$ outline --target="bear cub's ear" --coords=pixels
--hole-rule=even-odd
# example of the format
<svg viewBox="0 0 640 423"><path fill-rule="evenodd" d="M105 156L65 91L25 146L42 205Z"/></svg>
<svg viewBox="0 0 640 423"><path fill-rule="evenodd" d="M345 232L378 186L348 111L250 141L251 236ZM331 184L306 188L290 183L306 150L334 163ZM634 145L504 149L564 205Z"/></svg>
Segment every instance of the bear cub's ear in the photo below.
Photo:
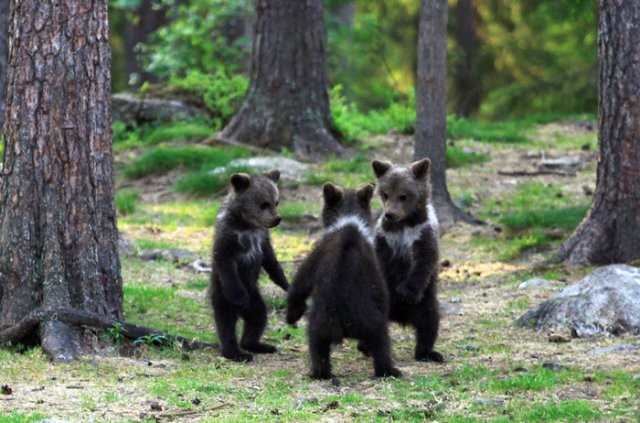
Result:
<svg viewBox="0 0 640 423"><path fill-rule="evenodd" d="M235 173L230 176L230 181L235 192L242 192L249 188L251 183L251 179L249 175L244 173Z"/></svg>
<svg viewBox="0 0 640 423"><path fill-rule="evenodd" d="M326 204L331 205L338 203L342 199L343 195L343 190L339 187L335 185L330 182L328 182L323 185L323 193L324 199Z"/></svg>
<svg viewBox="0 0 640 423"><path fill-rule="evenodd" d="M391 162L385 161L373 160L371 164L375 174L376 178L379 178L383 176L388 170L392 168L393 164Z"/></svg>
<svg viewBox="0 0 640 423"><path fill-rule="evenodd" d="M367 184L356 192L358 199L362 202L366 204L369 204L373 196L374 191L374 187L373 184Z"/></svg>
<svg viewBox="0 0 640 423"><path fill-rule="evenodd" d="M265 173L264 175L275 183L276 183L279 181L280 175L280 171L276 169L274 169L270 171Z"/></svg>
<svg viewBox="0 0 640 423"><path fill-rule="evenodd" d="M413 174L416 179L424 179L427 177L429 169L431 162L429 158L426 158L419 161L414 162L411 166L411 170Z"/></svg>

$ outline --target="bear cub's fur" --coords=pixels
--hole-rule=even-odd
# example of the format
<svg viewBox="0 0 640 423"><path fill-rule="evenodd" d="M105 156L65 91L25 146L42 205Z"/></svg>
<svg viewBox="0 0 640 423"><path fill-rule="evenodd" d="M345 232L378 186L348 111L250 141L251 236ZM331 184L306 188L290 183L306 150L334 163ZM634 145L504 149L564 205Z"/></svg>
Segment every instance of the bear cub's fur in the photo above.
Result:
<svg viewBox="0 0 640 423"><path fill-rule="evenodd" d="M388 333L388 298L385 284L376 258L372 240L370 202L373 195L373 187L368 185L358 190L344 190L330 183L323 185L324 204L322 215L324 234L296 272L288 297L286 320L290 325L299 320L306 310L306 300L311 294L313 305L309 315L308 327L309 349L311 361L311 378L327 379L332 377L330 359L331 345L339 343L345 338L359 339L359 348L366 351L373 357L375 377L401 376L401 372L393 365L390 352L390 339Z"/></svg>
<svg viewBox="0 0 640 423"><path fill-rule="evenodd" d="M415 162L409 167L394 166L391 162L373 160L372 165L377 181L377 192L382 201L383 210L375 225L375 245L380 264L388 287L390 300L389 320L415 327L416 336L415 359L419 361L429 361L442 362L444 357L433 349L439 330L439 308L437 298L437 286L439 251L439 226L435 211L430 202L429 166L431 161L428 158Z"/></svg>
<svg viewBox="0 0 640 423"><path fill-rule="evenodd" d="M262 267L273 282L286 291L289 285L272 247L268 230L278 225L281 220L276 208L279 200L279 193L276 184L281 174L277 169L261 175L234 174L230 176L231 190L216 218L213 251L211 280L208 293L212 305L222 356L235 361L251 361L254 356L241 350L257 353L275 353L276 347L260 342L267 321L267 310L258 286L258 278ZM236 335L236 325L239 318L244 319L244 327L239 347Z"/></svg>

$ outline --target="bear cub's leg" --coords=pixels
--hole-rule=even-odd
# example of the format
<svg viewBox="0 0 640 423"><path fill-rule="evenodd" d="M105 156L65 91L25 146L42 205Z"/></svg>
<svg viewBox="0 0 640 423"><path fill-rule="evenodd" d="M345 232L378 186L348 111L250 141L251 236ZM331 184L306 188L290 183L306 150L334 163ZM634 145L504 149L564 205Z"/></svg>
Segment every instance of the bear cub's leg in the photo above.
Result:
<svg viewBox="0 0 640 423"><path fill-rule="evenodd" d="M239 315L232 305L223 300L218 299L217 301L214 300L213 306L215 311L214 316L221 348L221 352L222 356L228 359L239 362L250 362L254 357L250 354L245 353L240 350L236 336L235 330Z"/></svg>
<svg viewBox="0 0 640 423"><path fill-rule="evenodd" d="M266 327L267 319L267 313L266 306L259 292L251 292L249 306L241 313L244 320L244 325L243 334L240 343L242 349L255 353L274 353L278 350L273 346L259 341Z"/></svg>

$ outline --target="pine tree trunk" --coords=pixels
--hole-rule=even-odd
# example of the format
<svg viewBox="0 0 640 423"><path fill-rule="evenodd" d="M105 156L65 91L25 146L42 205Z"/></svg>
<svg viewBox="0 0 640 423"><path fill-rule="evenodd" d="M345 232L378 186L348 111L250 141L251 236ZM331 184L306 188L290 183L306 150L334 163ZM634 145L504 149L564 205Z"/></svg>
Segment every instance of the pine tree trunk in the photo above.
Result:
<svg viewBox="0 0 640 423"><path fill-rule="evenodd" d="M2 127L3 127L5 104L5 87L8 53L8 35L9 13L9 0L0 0L0 135L3 131Z"/></svg>
<svg viewBox="0 0 640 423"><path fill-rule="evenodd" d="M219 136L222 140L246 144L262 149L279 150L286 148L303 158L314 159L327 154L343 154L344 150L334 136L329 108L325 62L325 36L322 0L257 0L256 7L257 17L253 45L250 85L242 106Z"/></svg>
<svg viewBox="0 0 640 423"><path fill-rule="evenodd" d="M455 111L457 115L468 117L477 111L480 103L478 81L474 81L473 77L476 64L479 42L476 30L476 21L475 10L473 0L458 0L456 7L455 38L457 44L461 50L462 56L456 68L456 73L454 79L456 95L455 102Z"/></svg>
<svg viewBox="0 0 640 423"><path fill-rule="evenodd" d="M459 210L452 201L447 188L446 179L445 155L447 134L446 127L447 105L446 82L447 22L448 15L447 0L421 0L418 45L417 90L417 112L414 159L419 160L426 157L431 159L430 169L433 200L438 218L446 226L456 221L464 221L470 223L480 222Z"/></svg>
<svg viewBox="0 0 640 423"><path fill-rule="evenodd" d="M122 318L122 286L117 248L117 236L111 148L110 53L108 34L107 0L12 0L10 36L12 40L7 81L5 152L3 171L0 181L0 330L16 325L37 309L54 310L63 308L81 310L117 319ZM39 323L35 333L45 351L55 360L75 359L88 347L87 338L79 327L57 319L55 315Z"/></svg>
<svg viewBox="0 0 640 423"><path fill-rule="evenodd" d="M640 257L640 101L638 96L640 92L640 3L622 0L600 0L598 38L599 74L599 134L600 154L597 173L597 184L592 205L586 217L574 233L560 248L559 255L569 267L591 264L604 264L618 262L627 262Z"/></svg>

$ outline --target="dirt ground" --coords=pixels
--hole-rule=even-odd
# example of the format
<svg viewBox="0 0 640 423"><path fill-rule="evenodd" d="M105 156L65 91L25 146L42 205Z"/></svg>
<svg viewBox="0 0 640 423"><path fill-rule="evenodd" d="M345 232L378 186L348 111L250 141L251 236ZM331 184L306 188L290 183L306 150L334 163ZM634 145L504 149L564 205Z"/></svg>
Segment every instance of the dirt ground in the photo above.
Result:
<svg viewBox="0 0 640 423"><path fill-rule="evenodd" d="M417 363L412 360L412 342L401 342L393 349L397 364L406 375L452 374L462 361L471 366L479 364L508 373L515 367L527 369L540 363L581 368L587 376L599 371L621 370L640 377L640 354L630 353L594 354L597 348L628 342L638 342L638 337L574 339L567 333L536 332L514 327L513 322L523 311L513 304L525 303L533 306L582 276L585 271L564 271L551 289L518 289L512 276L547 267L548 253L528 255L512 263L498 261L472 245L471 234L481 232L489 236L495 232L495 223L480 227L461 225L448 228L442 240L441 258L449 263L442 269L439 297L444 314L437 346L448 359L443 365ZM95 357L82 362L81 366L96 369L79 371L68 365L41 364L40 375L46 375L44 380L28 376L8 382L15 395L0 395L0 411L15 410L25 413L41 413L75 421L138 420L145 418L170 421L198 420L201 416L194 414L180 414L180 410L162 403L155 412L153 400L137 380L148 378L159 378L171 374L179 363L170 360L149 362L143 358ZM489 152L492 158L488 164L448 172L449 187L463 187L480 200L513 189L524 177L497 175L496 170L515 171L534 170L541 153L507 148L497 149L478 143L473 146L479 152ZM586 376L585 381L552 392L553 398L539 398L550 393L527 392L514 394L527 400L560 399L584 399L598 402L598 409L607 410L608 403L598 400L602 385L592 383ZM301 346L285 341L282 350L272 359L257 358L257 365L265 368L265 373L278 368L293 369L296 374L306 373L306 362L297 359ZM381 145L376 154L400 163L410 162L412 153L411 138L400 135L387 135L373 140ZM154 203L179 199L168 187L175 175L137 181L134 185L143 192L142 202ZM556 183L561 180L567 195L582 195L595 186L595 170L570 177L555 175L535 176L536 180ZM340 386L314 385L318 391L305 395L320 397L358 392L373 398L383 398L376 383L366 380ZM119 394L131 399L125 402L115 402L112 407L93 407L87 403L105 393L99 377L102 372L115 374ZM585 132L594 129L569 123L543 126L537 131L540 138L549 134ZM351 367L363 370L361 362L342 358L353 346L338 347L333 357L341 373L349 373ZM482 399L472 392L470 401L454 403L445 397L434 398L432 403L419 405L436 409L445 404L448 413ZM282 193L284 197L318 200L319 187ZM411 341L413 334L409 330L392 325L393 340ZM229 405L224 398L212 398L208 411L215 416L216 407L223 409ZM596 157L594 151L578 151L590 168L594 170ZM173 282L182 283L193 277L192 270L183 269ZM248 386L257 382L239 375L235 381L240 386ZM337 413L329 413L323 420L344 421ZM392 410L401 405L389 403L385 406ZM557 154L552 148L544 153L550 156ZM640 404L640 397L627 399ZM507 397L490 399L507 402ZM98 378L87 378L93 371ZM25 360L25 372L29 365ZM83 410L79 419L78 410Z"/></svg>

